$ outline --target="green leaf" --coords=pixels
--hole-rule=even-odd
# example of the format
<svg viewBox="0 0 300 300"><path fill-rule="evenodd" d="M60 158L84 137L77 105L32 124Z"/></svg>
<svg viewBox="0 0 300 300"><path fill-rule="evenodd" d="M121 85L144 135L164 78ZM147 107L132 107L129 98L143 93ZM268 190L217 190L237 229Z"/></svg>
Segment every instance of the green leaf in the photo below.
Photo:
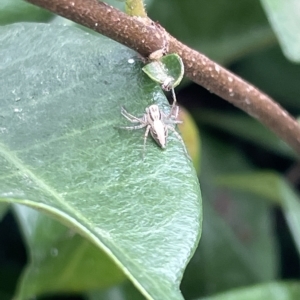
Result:
<svg viewBox="0 0 300 300"><path fill-rule="evenodd" d="M243 190L249 191L256 194L261 196L271 201L276 204L281 204L281 194L278 189L278 183L280 186L280 181L278 175L274 172L254 172L247 174L233 174L220 176L218 179L218 183L223 186Z"/></svg>
<svg viewBox="0 0 300 300"><path fill-rule="evenodd" d="M300 255L300 198L284 179L278 174L271 172L255 172L250 174L238 174L225 176L219 179L219 183L223 186L246 191L256 194L281 205L286 219L292 234L299 253Z"/></svg>
<svg viewBox="0 0 300 300"><path fill-rule="evenodd" d="M241 300L239 299L248 300L264 300L268 299L277 300L295 300L300 298L300 286L298 282L287 282L289 283L281 282L274 282L251 287L239 289L231 291L225 293L210 297L201 298L201 300Z"/></svg>
<svg viewBox="0 0 300 300"><path fill-rule="evenodd" d="M254 119L249 117L245 115L220 112L205 109L201 109L201 111L194 113L196 116L198 121L203 123L214 127L226 132L233 134L246 140L252 143L260 146L275 153L282 155L286 157L296 157L296 155L289 146L279 139L274 133L270 131L260 123Z"/></svg>
<svg viewBox="0 0 300 300"><path fill-rule="evenodd" d="M1 0L0 5L0 25L4 25L16 22L21 22L25 21L30 22L47 22L53 17L52 13L32 4L26 2L22 0Z"/></svg>
<svg viewBox="0 0 300 300"><path fill-rule="evenodd" d="M300 62L300 38L299 34L300 22L299 14L300 8L300 2L296 0L287 1L285 0L260 0L268 16L268 18L278 38L284 53L288 59L294 62Z"/></svg>
<svg viewBox="0 0 300 300"><path fill-rule="evenodd" d="M239 1L233 0L191 1L174 0L168 1L154 0L151 4L147 6L148 14L153 20L158 20L161 25L169 32L182 42L198 50L221 63L228 63L246 54L276 42L275 37L269 25L261 5L258 1L248 0Z"/></svg>
<svg viewBox="0 0 300 300"><path fill-rule="evenodd" d="M145 65L142 69L152 80L158 83L163 86L166 85L168 91L173 88L179 85L183 77L184 73L184 66L182 60L179 55L175 54L169 54L162 57Z"/></svg>
<svg viewBox="0 0 300 300"><path fill-rule="evenodd" d="M240 153L228 142L208 136L202 127L201 134L202 147L201 172L200 180L203 199L203 207L204 215L201 242L185 273L181 287L186 298L190 299L248 285L274 280L278 273L278 253L276 249L276 239L273 232L273 219L270 211L271 205L262 199L255 198L246 192L229 190L217 184L217 178L222 174L245 171L251 169L251 165L247 161L244 155Z"/></svg>
<svg viewBox="0 0 300 300"><path fill-rule="evenodd" d="M86 290L98 288L106 288L114 284L120 283L125 277L121 270L98 248L90 242L64 226L50 218L34 210L24 206L15 205L15 212L22 230L31 258L31 262L24 273L15 299L23 299L33 294L37 294L55 292L80 292Z"/></svg>
<svg viewBox="0 0 300 300"><path fill-rule="evenodd" d="M128 281L127 281L123 283L106 290L96 291L92 291L88 293L88 300L117 300L115 299L122 300L142 300L146 299L138 291L133 285L133 284Z"/></svg>
<svg viewBox="0 0 300 300"><path fill-rule="evenodd" d="M300 87L299 83L300 79L300 65L288 61L282 53L279 46L269 48L262 52L259 52L247 57L240 61L233 69L233 71L243 78L255 85L262 90L270 95L286 108L290 108L296 111L300 111L300 100L299 102Z"/></svg>
<svg viewBox="0 0 300 300"><path fill-rule="evenodd" d="M0 162L1 168L0 201L24 204L44 212L75 230L104 251L125 273L148 299L182 299L179 286L184 269L198 242L201 230L201 200L198 180L191 161L187 158L180 141L170 132L168 148L163 151L151 138L147 139L145 161L142 160L144 130L119 130L113 127L129 123L120 113L120 105L125 105L129 112L140 116L148 105L156 103L167 113L170 108L162 91L141 71L141 63L135 53L106 38L86 33L74 27L24 23L0 28L0 57L4 58L1 65L2 69L0 80L0 126L2 130L0 137Z"/></svg>

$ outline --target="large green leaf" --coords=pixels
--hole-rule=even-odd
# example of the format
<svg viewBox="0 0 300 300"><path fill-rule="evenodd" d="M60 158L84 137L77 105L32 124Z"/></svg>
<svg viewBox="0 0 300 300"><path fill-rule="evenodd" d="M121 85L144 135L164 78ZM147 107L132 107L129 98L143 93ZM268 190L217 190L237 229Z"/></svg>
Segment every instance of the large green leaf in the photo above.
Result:
<svg viewBox="0 0 300 300"><path fill-rule="evenodd" d="M150 299L182 299L179 286L183 271L198 242L201 230L201 202L199 186L196 174L179 140L170 132L168 148L162 151L150 137L147 142L145 161L142 160L143 130L130 131L118 130L113 126L129 124L120 114L120 106L124 105L133 115L141 115L148 104L156 103L168 113L169 106L159 86L155 85L141 70L141 63L135 53L118 44L100 36L91 35L73 27L21 23L0 28L0 50L1 64L0 125L2 129L0 144L0 201L20 203L45 212L78 232L106 252L144 294Z"/></svg>
<svg viewBox="0 0 300 300"><path fill-rule="evenodd" d="M268 16L270 22L280 42L283 51L288 59L295 62L300 62L300 38L299 34L300 20L299 16L300 6L300 2L297 0L260 0L265 9Z"/></svg>
<svg viewBox="0 0 300 300"><path fill-rule="evenodd" d="M222 63L227 63L247 53L272 43L277 43L260 4L258 1L248 0L239 1L233 0L215 0L207 1L191 0L187 1L177 0L167 1L155 0L147 7L149 15L153 20L157 20L172 34L181 41L198 50L204 53L210 57Z"/></svg>

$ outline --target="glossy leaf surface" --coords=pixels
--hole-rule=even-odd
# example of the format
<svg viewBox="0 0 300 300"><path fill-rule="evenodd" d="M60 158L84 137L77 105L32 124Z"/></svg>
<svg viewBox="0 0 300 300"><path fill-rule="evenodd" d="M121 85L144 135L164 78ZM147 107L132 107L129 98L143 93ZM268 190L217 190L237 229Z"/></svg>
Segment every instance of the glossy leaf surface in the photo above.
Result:
<svg viewBox="0 0 300 300"><path fill-rule="evenodd" d="M19 24L0 28L0 56L4 58L1 62L0 136L0 177L0 201L20 203L45 212L78 232L105 252L149 299L182 299L178 286L185 267L198 242L201 230L201 201L198 181L191 162L187 158L181 144L171 133L166 151L159 148L150 137L147 142L145 161L142 160L143 130L125 131L113 127L129 123L119 112L122 104L134 115L142 115L148 105L156 103L167 113L170 108L161 89L142 73L141 63L135 53L103 37L91 35L73 27L48 25Z"/></svg>

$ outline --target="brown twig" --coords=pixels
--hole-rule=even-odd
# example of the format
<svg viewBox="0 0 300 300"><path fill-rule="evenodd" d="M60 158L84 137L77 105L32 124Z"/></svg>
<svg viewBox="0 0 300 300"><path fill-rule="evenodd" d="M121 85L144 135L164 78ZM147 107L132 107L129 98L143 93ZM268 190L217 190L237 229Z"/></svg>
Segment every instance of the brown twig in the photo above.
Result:
<svg viewBox="0 0 300 300"><path fill-rule="evenodd" d="M300 125L281 107L268 96L240 78L209 59L205 56L181 43L167 33L158 25L148 18L131 17L104 3L96 0L26 0L28 1L96 31L117 41L131 48L146 57L155 51L164 48L167 43L169 53L178 53L184 62L186 75L190 79L238 107L257 119L285 141L300 155Z"/></svg>

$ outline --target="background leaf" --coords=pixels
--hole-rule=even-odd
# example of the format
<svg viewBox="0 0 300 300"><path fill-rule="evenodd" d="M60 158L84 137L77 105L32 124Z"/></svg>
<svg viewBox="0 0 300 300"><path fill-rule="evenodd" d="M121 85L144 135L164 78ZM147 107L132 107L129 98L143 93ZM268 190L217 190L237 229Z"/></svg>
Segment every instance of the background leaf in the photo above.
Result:
<svg viewBox="0 0 300 300"><path fill-rule="evenodd" d="M0 221L6 212L8 208L8 205L5 203L0 203Z"/></svg>
<svg viewBox="0 0 300 300"><path fill-rule="evenodd" d="M236 300L240 299L247 300L263 300L267 299L278 300L297 300L300 296L300 285L296 282L290 282L286 283L280 282L275 282L271 283L259 285L253 287L235 290L211 297L203 298L200 300Z"/></svg>
<svg viewBox="0 0 300 300"><path fill-rule="evenodd" d="M187 158L181 144L174 135L170 134L168 148L163 152L152 139L148 139L145 162L142 158L143 131L129 132L112 127L127 123L120 113L120 106L124 104L133 115L142 114L146 106L154 102L168 113L169 107L161 89L143 74L140 62L135 53L103 37L88 34L73 27L23 24L0 28L0 41L1 70L0 85L2 89L0 125L2 129L0 149L1 164L0 201L24 204L47 213L74 229L107 253L148 298L182 299L178 286L184 269L198 242L201 230L201 209L199 184L191 162Z"/></svg>
<svg viewBox="0 0 300 300"><path fill-rule="evenodd" d="M0 5L0 25L4 25L13 23L18 22L22 22L26 21L31 22L47 22L53 18L53 14L47 11L32 4L26 2L22 0L1 0Z"/></svg>
<svg viewBox="0 0 300 300"><path fill-rule="evenodd" d="M232 113L220 112L206 109L202 109L198 112L194 112L195 117L202 123L213 127L237 136L242 138L250 142L258 145L274 153L282 155L288 157L296 157L296 155L289 146L277 137L274 133L269 130L256 120L244 114Z"/></svg>
<svg viewBox="0 0 300 300"><path fill-rule="evenodd" d="M300 87L298 83L300 78L300 66L289 61L285 57L282 53L279 47L272 47L246 57L241 61L233 66L232 70L242 77L255 85L263 91L267 93L286 108L293 112L294 111L300 111L300 100L299 102Z"/></svg>
<svg viewBox="0 0 300 300"><path fill-rule="evenodd" d="M241 1L229 0L225 1L221 0L202 1L194 0L185 1L179 0L166 1L158 0L154 0L147 8L149 16L154 20L159 20L160 24L169 32L182 42L206 54L212 59L224 64L255 50L259 49L268 45L276 43L275 38L262 8L258 1L247 0Z"/></svg>
<svg viewBox="0 0 300 300"><path fill-rule="evenodd" d="M126 278L121 270L101 251L97 247L87 240L76 234L73 230L69 229L45 215L27 207L19 205L15 205L14 210L20 225L30 253L31 262L24 272L17 294L16 299L23 299L22 295L28 295L55 292L79 292L92 289L101 288L106 288L114 284L118 284Z"/></svg>
<svg viewBox="0 0 300 300"><path fill-rule="evenodd" d="M260 0L268 16L268 18L278 38L281 45L283 51L288 59L295 62L300 62L300 38L298 32L299 32L300 22L299 14L300 8L300 2L296 0Z"/></svg>
<svg viewBox="0 0 300 300"><path fill-rule="evenodd" d="M201 147L201 142L200 133L196 124L191 116L188 111L183 108L184 107L180 107L179 115L179 119L183 121L184 122L178 125L178 126L185 144L187 148L187 150L193 162L193 164L198 174L200 174L200 169Z"/></svg>
<svg viewBox="0 0 300 300"><path fill-rule="evenodd" d="M223 186L248 191L257 195L262 196L267 199L273 201L277 204L280 204L284 213L298 250L300 255L300 218L299 220L300 212L300 198L297 194L282 177L275 173L269 172L256 172L251 174L241 174L229 175L222 177L219 181Z"/></svg>
<svg viewBox="0 0 300 300"><path fill-rule="evenodd" d="M203 197L203 211L204 215L201 242L187 268L181 286L186 299L194 299L198 297L211 295L231 289L276 279L278 256L276 245L276 239L272 231L273 221L269 203L259 198L254 199L246 192L229 190L218 184L217 179L221 174L229 174L234 172L252 169L250 165L242 154L230 144L221 141L207 134L205 130L201 130L202 151L201 160L201 173L200 177Z"/></svg>
<svg viewBox="0 0 300 300"><path fill-rule="evenodd" d="M127 281L123 283L123 284L115 286L109 289L102 291L104 290L98 291L92 291L87 294L87 296L88 300L117 300L115 299L122 300L144 300L145 298L144 296L140 294L136 288L128 281Z"/></svg>

